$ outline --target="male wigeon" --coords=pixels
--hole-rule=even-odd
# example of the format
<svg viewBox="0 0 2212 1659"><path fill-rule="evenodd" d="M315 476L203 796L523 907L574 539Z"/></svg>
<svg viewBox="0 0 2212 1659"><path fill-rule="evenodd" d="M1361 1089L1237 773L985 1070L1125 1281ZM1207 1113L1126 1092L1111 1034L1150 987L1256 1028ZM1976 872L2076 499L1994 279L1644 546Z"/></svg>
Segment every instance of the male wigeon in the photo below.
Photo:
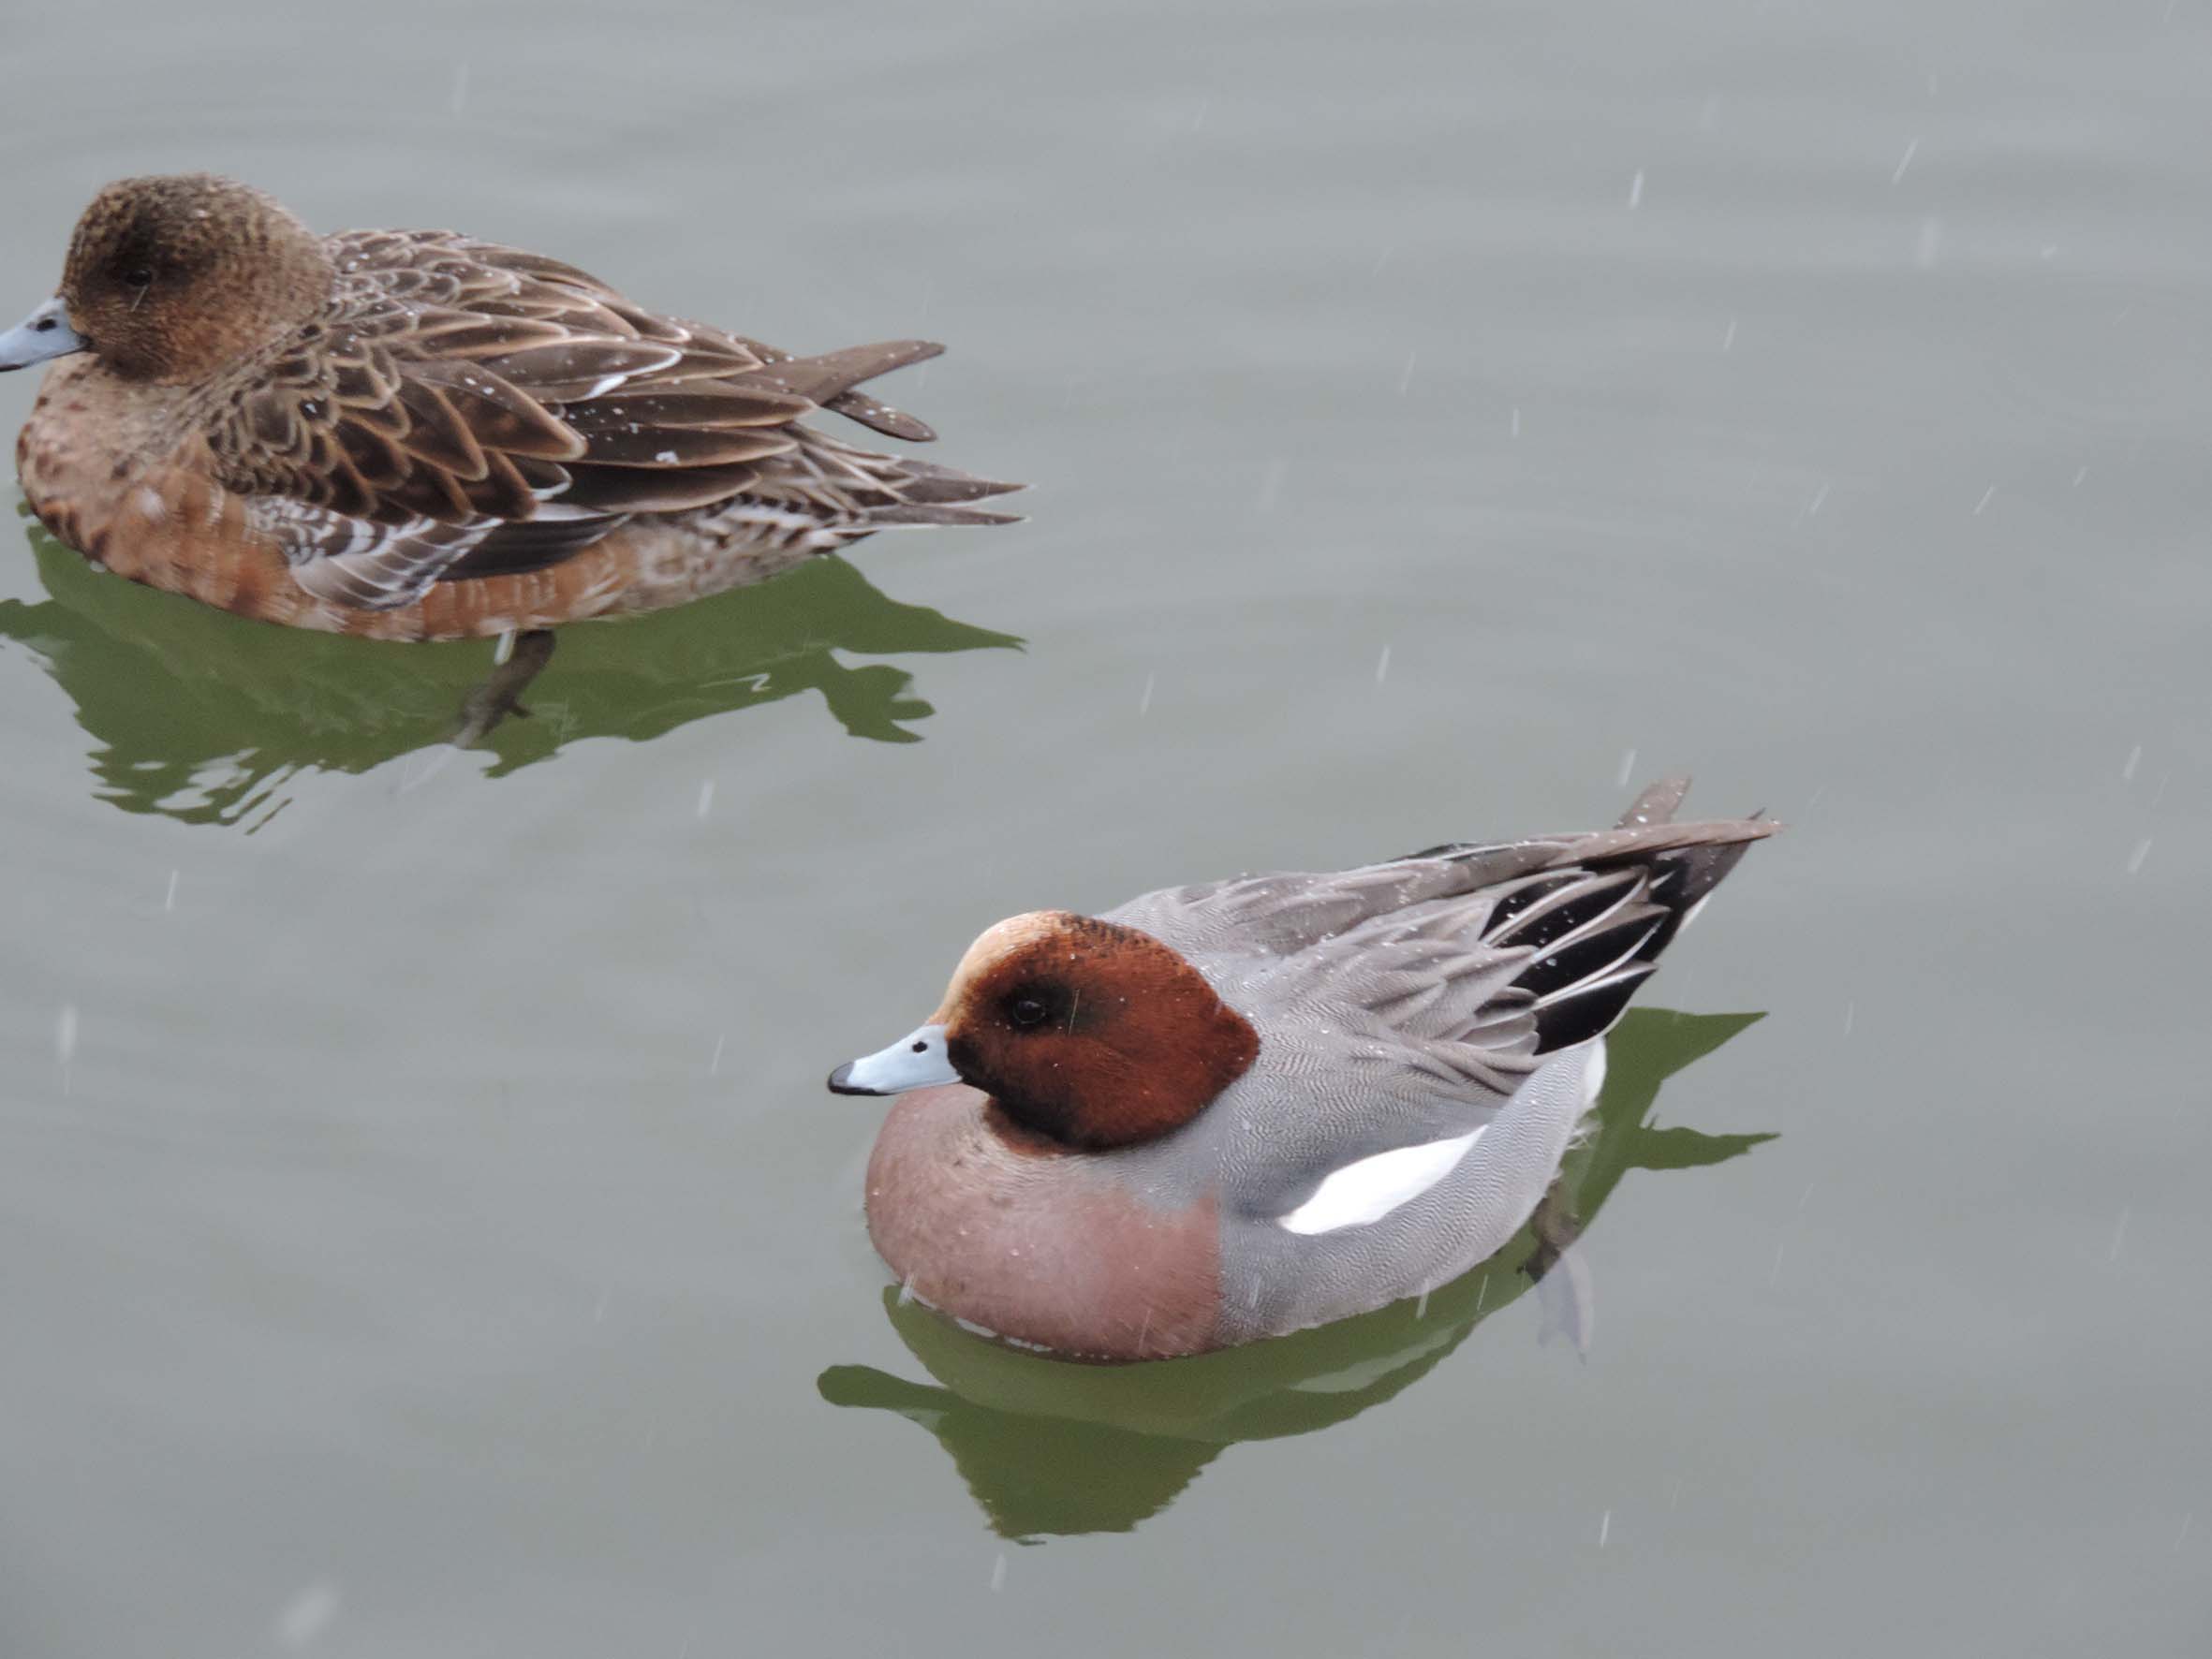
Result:
<svg viewBox="0 0 2212 1659"><path fill-rule="evenodd" d="M865 1211L875 1246L915 1298L985 1332L1059 1353L1119 1361L1195 1354L1354 1315L1448 1283L1503 1247L1534 1211L1603 1078L1603 1037L1687 918L1771 821L1673 822L1687 779L1648 788L1613 830L1445 847L1343 873L1254 875L1149 893L1099 918L1040 911L997 923L969 947L931 1020L885 1050L836 1068L829 1086L839 1094L907 1094L890 1111L867 1167Z"/></svg>
<svg viewBox="0 0 2212 1659"><path fill-rule="evenodd" d="M60 539L122 575L260 620L391 639L472 638L666 607L759 580L890 526L1010 522L973 502L1017 487L853 447L803 423L823 408L902 440L931 439L929 427L853 389L863 381L939 353L940 345L904 340L800 359L750 339L646 312L586 273L549 258L444 231L362 230L318 237L266 194L217 176L125 179L99 191L75 228L59 294L0 340L0 370L65 359L47 377L16 449L30 505Z"/></svg>

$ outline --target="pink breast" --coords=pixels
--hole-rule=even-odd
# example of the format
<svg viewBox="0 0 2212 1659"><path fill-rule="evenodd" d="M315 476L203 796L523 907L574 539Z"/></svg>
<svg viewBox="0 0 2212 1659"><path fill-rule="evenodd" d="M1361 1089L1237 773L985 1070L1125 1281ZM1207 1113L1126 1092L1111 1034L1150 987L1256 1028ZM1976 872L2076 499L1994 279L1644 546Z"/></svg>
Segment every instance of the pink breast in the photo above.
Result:
<svg viewBox="0 0 2212 1659"><path fill-rule="evenodd" d="M1179 1212L1155 1208L1116 1182L1113 1156L1070 1152L1012 1124L972 1087L954 1085L908 1093L893 1103L870 1160L865 1210L872 1240L895 1274L925 1303L1004 1337L1089 1358L1132 1359L1193 1354L1217 1346L1220 1264L1217 1204L1210 1197Z"/></svg>

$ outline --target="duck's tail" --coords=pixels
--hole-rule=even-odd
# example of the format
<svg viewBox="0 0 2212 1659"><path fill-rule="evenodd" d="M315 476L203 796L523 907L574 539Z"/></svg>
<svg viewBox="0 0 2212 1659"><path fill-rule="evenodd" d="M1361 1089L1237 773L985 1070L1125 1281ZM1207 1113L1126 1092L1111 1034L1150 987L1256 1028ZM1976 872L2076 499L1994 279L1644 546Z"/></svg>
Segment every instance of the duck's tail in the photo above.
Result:
<svg viewBox="0 0 2212 1659"><path fill-rule="evenodd" d="M803 454L835 483L845 485L848 500L859 507L857 530L922 525L988 525L1020 521L1022 516L976 507L971 503L1025 489L1025 485L991 479L940 464L860 450L818 432L800 427ZM880 433L910 442L932 442L937 434L923 421L857 389L863 382L940 355L945 347L935 342L904 340L850 347L805 358L793 357L755 342L745 343L770 361L744 377L745 381L802 396Z"/></svg>
<svg viewBox="0 0 2212 1659"><path fill-rule="evenodd" d="M869 508L867 523L877 528L922 525L990 525L1021 522L1023 515L973 506L976 501L1022 490L1024 485L990 479L942 465L895 458L896 474L888 482L898 497L895 501Z"/></svg>
<svg viewBox="0 0 2212 1659"><path fill-rule="evenodd" d="M1536 876L1500 902L1484 934L1489 945L1536 947L1536 955L1512 983L1535 998L1539 1052L1549 1052L1600 1035L1613 1024L1674 938L1754 842L1775 833L1781 826L1762 816L1677 824L1674 818L1689 785L1688 777L1674 777L1646 787L1614 829L1566 840L1548 863L1556 877Z"/></svg>
<svg viewBox="0 0 2212 1659"><path fill-rule="evenodd" d="M1677 824L1674 820L1692 781L1686 773L1662 779L1642 790L1613 830L1588 839L1575 855L1582 861L1615 859L1645 863L1654 869L1652 900L1668 909L1668 917L1645 949L1646 961L1657 957L1693 916L1709 893L1735 866L1753 842L1771 836L1783 827L1759 810L1743 818Z"/></svg>
<svg viewBox="0 0 2212 1659"><path fill-rule="evenodd" d="M799 395L881 433L911 442L932 442L937 434L924 422L856 389L859 385L903 367L940 356L946 348L937 342L900 340L856 346L808 357L797 357L752 340L743 343L766 360L766 365L741 377L746 383Z"/></svg>

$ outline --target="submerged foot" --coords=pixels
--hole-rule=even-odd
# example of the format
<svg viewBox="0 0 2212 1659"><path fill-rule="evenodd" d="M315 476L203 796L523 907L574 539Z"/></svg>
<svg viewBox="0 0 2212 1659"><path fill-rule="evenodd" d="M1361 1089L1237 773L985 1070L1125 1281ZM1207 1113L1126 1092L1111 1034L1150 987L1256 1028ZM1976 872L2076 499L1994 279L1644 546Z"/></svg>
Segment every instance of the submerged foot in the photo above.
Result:
<svg viewBox="0 0 2212 1659"><path fill-rule="evenodd" d="M1538 1338L1541 1345L1562 1334L1571 1341L1578 1356L1586 1359L1594 1327L1594 1303L1586 1263L1574 1247L1582 1233L1582 1221L1576 1214L1556 1179L1529 1220L1537 1243L1521 1270L1533 1280L1542 1317Z"/></svg>
<svg viewBox="0 0 2212 1659"><path fill-rule="evenodd" d="M464 697L457 725L450 741L456 747L470 748L487 737L510 714L526 718L531 713L519 698L550 661L555 646L555 636L550 629L533 629L519 634L508 657L496 664L489 676Z"/></svg>

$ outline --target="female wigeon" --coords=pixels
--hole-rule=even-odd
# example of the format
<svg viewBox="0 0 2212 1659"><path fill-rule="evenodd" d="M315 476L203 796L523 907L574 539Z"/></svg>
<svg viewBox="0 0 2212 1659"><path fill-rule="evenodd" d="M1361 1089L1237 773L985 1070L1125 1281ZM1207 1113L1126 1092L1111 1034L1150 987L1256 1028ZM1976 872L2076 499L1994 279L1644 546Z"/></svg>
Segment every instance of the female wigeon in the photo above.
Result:
<svg viewBox="0 0 2212 1659"><path fill-rule="evenodd" d="M1059 1353L1122 1360L1196 1354L1347 1317L1445 1285L1503 1247L1536 1209L1603 1076L1603 1037L1687 918L1771 821L1673 822L1687 779L1648 788L1613 830L1455 845L1338 874L1253 875L1146 894L1098 918L1044 911L998 922L969 947L931 1020L886 1050L836 1068L829 1086L839 1094L908 1094L891 1109L867 1167L865 1214L875 1246L915 1298L983 1331Z"/></svg>
<svg viewBox="0 0 2212 1659"><path fill-rule="evenodd" d="M970 503L1017 487L852 447L802 423L825 407L902 440L931 439L929 427L852 389L942 347L907 340L799 359L752 340L646 312L591 276L552 259L443 231L365 230L317 237L266 194L221 177L194 175L125 179L100 191L75 228L59 295L0 338L0 370L66 358L47 378L16 449L30 505L60 539L119 574L260 620L397 640L478 637L666 607L755 580L890 526L1010 522Z"/></svg>

